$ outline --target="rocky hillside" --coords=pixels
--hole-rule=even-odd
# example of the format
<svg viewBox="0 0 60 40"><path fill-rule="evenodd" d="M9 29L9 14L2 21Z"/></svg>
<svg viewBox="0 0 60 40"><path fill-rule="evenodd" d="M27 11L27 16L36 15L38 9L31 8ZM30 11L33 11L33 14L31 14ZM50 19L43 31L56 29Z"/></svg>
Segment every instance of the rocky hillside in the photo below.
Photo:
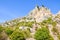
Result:
<svg viewBox="0 0 60 40"><path fill-rule="evenodd" d="M40 6L36 6L33 10L30 11L28 15L21 18L17 18L9 21L3 22L5 23L0 24L0 40L60 40L60 11L55 15L51 13L51 11L47 8L43 6L39 7ZM4 37L4 35L5 35L5 36Z"/></svg>

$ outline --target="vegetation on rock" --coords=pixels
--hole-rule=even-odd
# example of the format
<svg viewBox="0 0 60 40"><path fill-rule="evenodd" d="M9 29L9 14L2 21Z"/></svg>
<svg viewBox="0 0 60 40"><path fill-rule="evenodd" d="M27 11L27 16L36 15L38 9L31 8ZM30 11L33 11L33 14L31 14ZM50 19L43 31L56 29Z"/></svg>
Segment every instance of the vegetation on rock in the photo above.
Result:
<svg viewBox="0 0 60 40"><path fill-rule="evenodd" d="M35 34L35 39L38 40L53 40L53 39L49 33L49 31L46 27L42 27L42 28L37 30Z"/></svg>

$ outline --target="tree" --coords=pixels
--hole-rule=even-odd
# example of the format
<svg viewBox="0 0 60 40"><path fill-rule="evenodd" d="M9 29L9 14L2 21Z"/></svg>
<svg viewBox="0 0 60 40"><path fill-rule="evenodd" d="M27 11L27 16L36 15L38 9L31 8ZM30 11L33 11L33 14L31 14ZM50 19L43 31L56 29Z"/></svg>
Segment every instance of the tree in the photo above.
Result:
<svg viewBox="0 0 60 40"><path fill-rule="evenodd" d="M37 9L40 10L39 6L37 4Z"/></svg>
<svg viewBox="0 0 60 40"><path fill-rule="evenodd" d="M34 36L35 39L38 40L53 40L53 38L52 38L50 34L49 36L49 32L47 28L46 27L42 27L42 28L37 30Z"/></svg>
<svg viewBox="0 0 60 40"><path fill-rule="evenodd" d="M43 4L42 7L45 7Z"/></svg>

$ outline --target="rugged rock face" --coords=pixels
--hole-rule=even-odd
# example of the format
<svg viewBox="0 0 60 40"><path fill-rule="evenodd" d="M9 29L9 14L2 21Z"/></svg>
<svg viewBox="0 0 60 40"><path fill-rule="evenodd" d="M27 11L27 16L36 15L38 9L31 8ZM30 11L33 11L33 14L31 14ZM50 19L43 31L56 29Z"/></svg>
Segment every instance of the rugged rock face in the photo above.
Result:
<svg viewBox="0 0 60 40"><path fill-rule="evenodd" d="M31 36L33 34L34 37L34 34L36 31L37 28L41 28L42 25L41 23L43 23L43 25L48 26L48 29L49 29L50 34L53 37L54 40L60 40L59 38L60 36L58 37L58 35L60 35L60 11L55 15L52 14L51 11L47 8L46 7L39 7L39 6L36 6L33 10L30 11L29 14L26 16L21 18L18 18L10 21L7 21L7 22L1 24L3 27L9 27L12 28L14 31L16 27L19 27L19 29L23 29L24 28L24 30L28 28L31 29L30 31L33 31L33 32L31 32ZM33 37L32 38L29 38L27 40L32 40L32 39L35 39ZM48 20L48 18L52 18ZM26 26L26 24L29 24ZM33 26L30 28L30 26ZM46 21L48 22L46 23ZM53 21L54 23L52 23ZM52 25L54 25L54 27ZM27 22L25 23L25 22ZM51 25L51 24L53 24ZM52 30L54 30L52 31ZM53 31L55 31L53 32ZM50 22L49 22L50 21ZM44 23L45 23L45 24ZM48 23L48 24L47 24ZM21 24L21 25L20 24ZM57 30L57 31L56 30Z"/></svg>
<svg viewBox="0 0 60 40"><path fill-rule="evenodd" d="M52 14L48 8L44 7L42 7L36 6L35 9L32 10L29 14L29 16L35 18L36 22L40 22L45 19L46 19L51 16L52 16Z"/></svg>

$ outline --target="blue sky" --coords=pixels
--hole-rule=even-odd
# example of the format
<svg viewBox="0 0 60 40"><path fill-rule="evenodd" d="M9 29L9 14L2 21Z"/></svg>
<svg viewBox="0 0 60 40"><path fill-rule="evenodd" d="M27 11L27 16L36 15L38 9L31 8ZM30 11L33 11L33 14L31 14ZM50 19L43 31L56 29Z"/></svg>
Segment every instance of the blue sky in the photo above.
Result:
<svg viewBox="0 0 60 40"><path fill-rule="evenodd" d="M35 6L38 5L40 6L43 5L51 10L51 12L55 14L56 13L60 10L60 0L0 0L0 22L2 22L16 18L21 17L27 15L30 11L30 10L34 9Z"/></svg>

